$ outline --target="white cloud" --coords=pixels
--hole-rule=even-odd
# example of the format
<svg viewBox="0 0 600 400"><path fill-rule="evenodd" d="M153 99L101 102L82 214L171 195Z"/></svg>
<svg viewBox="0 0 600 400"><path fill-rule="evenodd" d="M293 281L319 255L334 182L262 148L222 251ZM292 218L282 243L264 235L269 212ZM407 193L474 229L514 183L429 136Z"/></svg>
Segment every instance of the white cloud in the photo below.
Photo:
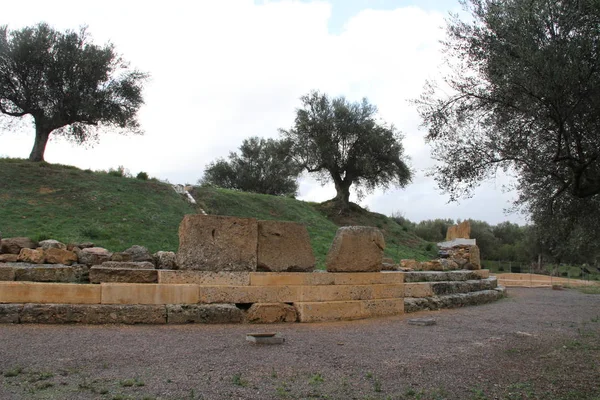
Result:
<svg viewBox="0 0 600 400"><path fill-rule="evenodd" d="M4 5L0 22L14 29L44 20L59 29L75 28L86 23L96 43L111 41L132 65L153 75L145 91L146 104L140 112L140 119L146 134L140 137L104 135L97 147L86 149L55 140L49 144L46 154L47 161L71 164L84 168L103 169L123 165L134 173L142 170L173 182L196 182L206 164L237 149L243 139L255 135L269 137L277 136L277 129L291 126L300 95L314 89L356 100L365 97L378 106L383 119L394 124L405 133L404 145L418 174L414 184L404 191L372 194L363 201L371 210L387 213L402 207L408 217L414 220L446 216L453 217L444 197L435 190L432 181L424 178L421 170L431 165L429 150L423 142L424 132L418 130L419 120L415 110L407 101L420 95L425 79L437 76L441 61L438 42L443 36L445 11L435 12L409 7L388 11L363 10L348 20L340 34L330 34L327 27L333 8L326 2L281 1L258 4L250 0L189 2L185 1L111 1L98 2L25 0ZM503 201L496 201L492 210L487 197L503 198L499 191L485 188L465 210L484 219L501 219ZM21 133L2 133L0 155L27 157L33 141L33 129ZM304 179L300 187L300 198L321 201L334 196L332 186L322 187L312 179Z"/></svg>

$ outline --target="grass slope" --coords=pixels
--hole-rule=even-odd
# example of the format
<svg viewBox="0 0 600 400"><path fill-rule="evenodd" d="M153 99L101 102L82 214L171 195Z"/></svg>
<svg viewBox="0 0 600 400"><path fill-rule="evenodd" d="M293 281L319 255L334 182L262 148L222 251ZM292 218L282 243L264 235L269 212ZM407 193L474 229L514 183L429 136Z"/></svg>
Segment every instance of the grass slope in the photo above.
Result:
<svg viewBox="0 0 600 400"><path fill-rule="evenodd" d="M15 159L0 159L0 231L3 237L28 236L35 240L53 238L67 243L90 241L114 251L121 251L135 244L144 245L151 251L165 250L176 251L178 246L178 227L183 215L196 211L167 184L154 181L147 181L110 175L104 172L83 171L74 167L44 163L36 163Z"/></svg>
<svg viewBox="0 0 600 400"><path fill-rule="evenodd" d="M369 212L353 204L350 216L337 217L329 202L320 204L300 201L282 196L274 196L209 187L198 187L191 193L209 214L214 214L256 218L266 220L278 220L298 222L304 224L307 228L319 267L324 267L326 255L339 226L354 225L374 226L382 229L386 242L385 256L393 258L396 262L404 258L412 258L420 260L426 260L436 257L437 249L431 244L406 231L396 222L381 214Z"/></svg>
<svg viewBox="0 0 600 400"><path fill-rule="evenodd" d="M176 251L178 247L178 227L184 215L197 212L196 208L188 203L167 184L152 180L148 181L112 175L105 172L84 171L70 166L36 163L15 159L0 159L0 231L3 237L27 236L35 240L53 238L67 243L90 241L114 251L121 251L135 244L146 246L151 251L165 250ZM353 204L350 216L339 217L329 203L316 204L279 196L272 196L206 187L194 188L192 194L209 214L214 214L298 222L307 226L319 268L323 268L328 250L339 226L350 225L374 226L381 229L386 239L385 255L397 261L403 258L428 259L435 257L435 246L415 236L384 215L369 212Z"/></svg>

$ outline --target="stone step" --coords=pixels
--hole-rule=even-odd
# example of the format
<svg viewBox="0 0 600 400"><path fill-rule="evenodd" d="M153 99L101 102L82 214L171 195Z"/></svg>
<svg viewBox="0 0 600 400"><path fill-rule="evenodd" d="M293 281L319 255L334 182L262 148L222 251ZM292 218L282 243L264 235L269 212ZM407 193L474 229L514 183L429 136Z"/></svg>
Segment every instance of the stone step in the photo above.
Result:
<svg viewBox="0 0 600 400"><path fill-rule="evenodd" d="M385 271L381 272L320 272L304 273L284 272L280 273L266 272L254 272L250 273L250 286L286 286L329 285L368 285L391 284L400 284L404 282L404 273L396 271Z"/></svg>
<svg viewBox="0 0 600 400"><path fill-rule="evenodd" d="M16 282L0 282L0 303L56 303L79 304L99 304L101 301L102 291L100 286L96 285L61 283Z"/></svg>
<svg viewBox="0 0 600 400"><path fill-rule="evenodd" d="M404 297L404 308L406 313L429 310L435 310L482 304L497 300L505 296L505 290L502 286L492 290L485 290L474 292L453 294L421 298L409 297Z"/></svg>
<svg viewBox="0 0 600 400"><path fill-rule="evenodd" d="M285 303L294 302L340 301L347 300L366 300L396 298L401 298L404 294L404 284L381 284L377 285L339 285L283 286L199 286L199 303L274 303L281 302Z"/></svg>
<svg viewBox="0 0 600 400"><path fill-rule="evenodd" d="M171 304L197 304L199 299L197 285L153 284L113 283L102 283L100 286L102 290L101 304L146 304L150 305Z"/></svg>
<svg viewBox="0 0 600 400"><path fill-rule="evenodd" d="M497 279L493 277L478 280L458 281L432 282L425 282L405 283L405 296L419 298L459 293L465 293L493 289L497 287L498 283Z"/></svg>
<svg viewBox="0 0 600 400"><path fill-rule="evenodd" d="M88 268L87 266L78 264L70 266L59 264L36 264L17 262L19 263L0 263L0 281L19 281L42 282L57 282L72 283L82 281L83 277L86 273Z"/></svg>
<svg viewBox="0 0 600 400"><path fill-rule="evenodd" d="M300 322L319 322L343 320L352 320L386 316L399 315L404 313L404 303L403 299L381 299L379 300L336 301L318 302L295 302L294 305L297 309Z"/></svg>
<svg viewBox="0 0 600 400"><path fill-rule="evenodd" d="M136 268L119 268L99 266L92 266L89 271L89 279L90 283L107 283L111 282L130 283L158 283L158 270L154 269Z"/></svg>
<svg viewBox="0 0 600 400"><path fill-rule="evenodd" d="M458 270L454 271L420 271L404 272L404 283L423 282L457 281L485 279L489 277L489 270Z"/></svg>
<svg viewBox="0 0 600 400"><path fill-rule="evenodd" d="M227 271L219 272L206 271L184 270L158 270L158 282L162 284L193 284L219 286L246 286L250 285L250 272L231 272Z"/></svg>

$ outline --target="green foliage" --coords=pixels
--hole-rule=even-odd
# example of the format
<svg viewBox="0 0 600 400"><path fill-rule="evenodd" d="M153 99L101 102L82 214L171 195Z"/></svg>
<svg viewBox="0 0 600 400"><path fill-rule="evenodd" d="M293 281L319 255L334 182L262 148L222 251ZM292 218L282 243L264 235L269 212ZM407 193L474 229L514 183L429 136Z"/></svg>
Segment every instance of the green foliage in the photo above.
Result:
<svg viewBox="0 0 600 400"><path fill-rule="evenodd" d="M63 136L77 143L98 139L97 125L101 125L141 134L136 114L143 102L142 89L148 75L139 71L130 69L127 63L115 51L111 44L100 46L93 44L84 27L77 32L68 30L64 32L58 32L44 22L33 26L11 31L5 26L0 27L0 112L8 116L17 117L32 115L36 129L36 138L30 157L30 161L43 161L46 144L51 134Z"/></svg>
<svg viewBox="0 0 600 400"><path fill-rule="evenodd" d="M266 194L295 196L298 188L297 177L301 170L290 155L291 143L287 140L265 139L256 137L252 137L243 141L240 147L240 154L231 151L228 160L220 159L208 165L203 176L199 183L218 186L224 188Z"/></svg>
<svg viewBox="0 0 600 400"><path fill-rule="evenodd" d="M148 174L145 172L141 171L136 175L136 179L144 180L148 180L149 178Z"/></svg>
<svg viewBox="0 0 600 400"><path fill-rule="evenodd" d="M280 130L281 134L293 144L292 151L298 161L309 173L313 173L323 184L333 180L337 193L336 199L345 211L349 208L349 189L354 184L360 197L363 191L370 192L377 187L387 188L392 184L399 187L404 187L411 181L412 173L404 160L404 150L400 141L401 136L394 127L379 122L376 117L377 108L364 99L359 103L352 103L341 97L331 99L325 94L314 91L301 97L302 107L297 110L294 126L288 130Z"/></svg>
<svg viewBox="0 0 600 400"><path fill-rule="evenodd" d="M134 244L143 245L151 251L176 251L178 247L178 226L185 214L195 213L195 209L179 196L169 185L159 182L128 179L101 172L85 172L72 167L19 160L0 159L0 218L3 237L27 236L37 240L51 238L67 243L91 241L98 245L114 251L121 251Z"/></svg>

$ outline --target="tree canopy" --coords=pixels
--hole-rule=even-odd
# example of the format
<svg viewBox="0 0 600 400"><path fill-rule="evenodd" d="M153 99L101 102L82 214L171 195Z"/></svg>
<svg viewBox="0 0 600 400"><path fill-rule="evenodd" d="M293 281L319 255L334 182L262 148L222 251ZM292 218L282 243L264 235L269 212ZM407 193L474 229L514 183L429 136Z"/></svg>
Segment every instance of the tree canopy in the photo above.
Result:
<svg viewBox="0 0 600 400"><path fill-rule="evenodd" d="M577 199L596 198L600 191L600 2L593 0L462 0L463 4L473 17L464 23L456 14L448 20L447 38L444 44L446 57L452 71L445 76L443 84L430 82L416 104L428 132L427 138L433 147L432 153L439 162L435 174L438 185L455 199L469 194L479 182L491 176L500 168L518 177L519 204L526 205L532 213L551 215L556 205L570 202L566 197Z"/></svg>
<svg viewBox="0 0 600 400"><path fill-rule="evenodd" d="M291 141L293 155L300 165L310 173L314 173L323 184L333 181L337 194L335 200L339 202L341 209L347 210L349 206L349 190L352 185L356 186L359 193L364 190L371 191L377 187L388 188L391 184L402 188L411 181L412 174L404 159L404 151L401 141L401 136L394 127L378 121L376 117L377 108L365 99L361 102L351 103L343 97L332 98L324 94L314 91L300 98L303 106L297 110L293 127L288 130L281 130L283 137Z"/></svg>
<svg viewBox="0 0 600 400"><path fill-rule="evenodd" d="M257 137L252 137L243 141L239 155L235 152L231 152L227 160L221 158L208 165L200 182L204 184L211 184L225 188L265 194L294 196L298 190L297 178L301 170L290 155L291 142L284 140L265 139Z"/></svg>
<svg viewBox="0 0 600 400"><path fill-rule="evenodd" d="M36 132L34 145L30 157L30 161L43 161L47 142L51 134L64 136L78 143L96 139L99 126L122 128L123 132L141 133L136 114L143 103L142 90L148 75L130 68L110 43L100 46L93 44L85 28L75 31L58 32L44 22L34 26L11 31L5 26L0 27L0 113L13 117L32 115Z"/></svg>

